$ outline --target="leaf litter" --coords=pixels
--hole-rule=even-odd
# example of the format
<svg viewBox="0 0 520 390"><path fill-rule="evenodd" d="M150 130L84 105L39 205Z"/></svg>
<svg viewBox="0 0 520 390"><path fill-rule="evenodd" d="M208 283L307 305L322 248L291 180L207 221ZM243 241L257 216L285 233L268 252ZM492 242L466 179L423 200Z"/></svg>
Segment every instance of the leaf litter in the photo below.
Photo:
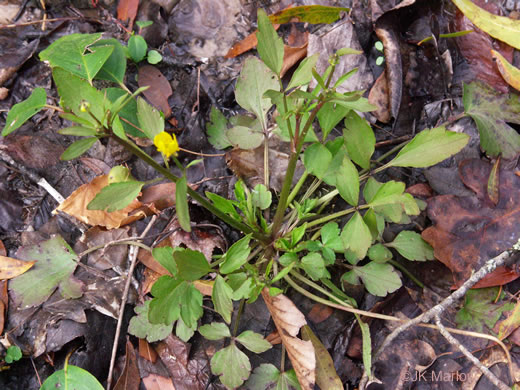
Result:
<svg viewBox="0 0 520 390"><path fill-rule="evenodd" d="M471 163L472 169L468 168L463 163L460 169L464 184L473 190L476 194L465 198L451 198L448 200L435 197L429 200L431 209L429 211L431 219L435 222L435 227L429 229L436 229L441 231L444 226L442 219L448 220L448 224L455 225L460 230L454 229L448 229L446 234L443 232L437 233L444 237L448 237L448 240L440 240L433 245L436 257L443 256L443 251L442 246L448 243L446 251L452 250L457 256L453 254L449 255L448 259L445 263L452 269L455 280L455 284L460 283L469 274L467 273L476 268L479 261L485 260L485 257L500 250L500 248L506 249L512 235L512 229L508 228L514 224L514 218L510 221L507 215L509 213L516 215L514 209L514 201L510 207L508 201L506 206L504 206L504 195L510 193L514 193L516 184L510 184L515 177L514 172L508 168L500 167L496 182L490 186L490 174L493 167L489 164L481 161ZM482 147L488 156L496 156L500 155L506 158L513 158L518 155L516 138L514 134L514 126L507 125L510 123L515 123L516 112L514 108L514 96L506 98L497 94L486 91L484 87L477 87L476 84L468 84L470 89L466 95L471 103L464 107L467 113L475 119L481 133L481 139L487 138L491 143L484 142ZM170 374L162 372L163 376L151 371L147 372L149 375L142 374L129 376L127 363L127 373L123 375L123 379L132 377L130 386L135 386L137 381L142 377L145 385L147 389L157 388L173 388L173 382L177 387L187 386L188 388L196 383L195 386L201 386L207 383L207 379L206 375L209 362L207 358L199 360L191 357L187 358L190 354L188 345L174 339L170 335L170 339L167 339L166 344L162 343L159 349L161 358L165 362L170 361L168 368L170 370ZM84 270L80 269L72 268L72 271L64 276L64 288L59 289L52 296L43 306L50 310L55 308L54 315L59 311L63 317L63 307L58 306L67 300L60 299L61 290L72 292L67 287L66 279L72 275L77 276L83 283L84 297L90 296L90 300L88 304L79 302L82 298L71 299L80 309L71 310L67 315L76 320L83 320L85 314L83 310L97 306L104 307L106 311L108 306L112 306L108 311L113 316L117 316L117 307L113 305L118 299L107 299L104 305L97 303L96 290L102 289L110 295L108 286L119 283L121 281L109 280L106 284L102 284L101 278L95 282L95 289L88 289L92 286L91 279L85 277ZM277 384L285 383L289 388L296 387L296 383L295 374L290 371L280 372L274 365L262 364L255 369L251 378L251 388L263 388ZM209 234L205 238L202 230L198 229L194 229L195 233L191 235L177 230L171 235L176 237L175 240L170 239L173 246L185 245L189 248L198 249L202 248L206 258L210 258L215 248L222 249L225 245L220 238L216 239ZM102 244L113 239L123 237L127 237L120 228L125 222L123 222L125 217L119 217L113 222L107 222L108 215L101 215L98 220L88 218L84 221L94 226L104 226L110 229L113 228L109 234L105 235L101 228L97 227L89 231L86 236L89 244L93 244L99 239L98 243ZM404 360L413 361L417 360L417 367L426 367L436 360L436 356L432 348L434 337L426 341L404 344L399 346L400 350L405 358ZM262 145L256 153L253 147L253 157L248 157L250 160L249 167L243 168L241 163L237 161L241 158L229 157L230 164L239 176L246 177L250 179L263 178L263 171L258 167L262 167L263 155L259 152L263 151ZM125 254L112 254L117 251L113 248L109 248L104 252L93 253L89 257L89 265L100 268L110 270L113 264L119 264L120 267L124 261ZM160 199L165 202L164 205L159 206L157 201L143 201L144 195L141 199L142 203L147 203L152 212L158 212L162 209L173 206L174 197L161 197ZM502 271L502 274L495 275L491 283L496 283L502 285L518 275L513 268L509 268ZM45 346L45 341L41 339L43 334L40 328L36 331L41 333L35 339L36 350L36 355L40 354L44 351L59 350L62 344L58 344L53 347ZM170 94L161 92L160 103L155 103L160 109L166 113L173 108L168 102L168 100L171 94L173 99L179 91L171 90ZM493 323L485 316L495 312L492 306L483 306L483 310L480 310L481 316L474 316L478 327L480 317L484 323L487 320L486 326L490 327ZM156 87L161 89L161 83L166 83L169 87L170 81L171 73L163 68L159 67L162 71L163 77ZM265 113L261 104L256 107L250 107L252 112L261 117L261 121L269 119L264 119ZM294 14L288 13L284 16L287 20L281 19L277 20L282 23L287 23L293 18L302 18L298 13L302 10L300 9ZM140 325L142 333L141 337L147 338L151 335L146 333L151 328L145 320ZM278 168L270 169L270 173L282 177L285 170L282 162ZM47 315L47 317L42 316L38 317L38 322L54 322L59 317L52 317L52 315ZM181 366L174 366L169 359L172 354L182 359ZM141 316L140 321L145 319L142 315L146 315L145 309L146 306L135 306ZM469 244L469 236L473 237L473 241L479 241L481 245L476 249ZM201 9L206 10L221 9L221 5L210 6L206 3ZM275 160L284 161L284 157L276 151L269 151L276 156ZM57 279L51 283L55 290L61 285L62 279ZM230 156L236 155L240 156L245 151L236 149L229 153ZM136 353L129 348L126 353L128 362L132 360L131 355ZM498 201L493 202L494 195L491 192L491 188L497 189L498 197ZM102 50L97 49L88 55L106 55ZM493 110L489 108L496 102L500 102L500 110ZM496 229L497 231L493 238L487 239L487 234L491 231ZM425 246L424 251L424 258L431 258L431 254ZM372 10L376 22L378 12L385 13L381 10L373 9ZM197 382L201 378L195 379L197 376L196 372L204 372L203 379ZM212 354L211 345L206 344L206 353ZM75 214L81 218L86 211L84 209L79 211ZM174 188L168 186L163 193L174 192ZM194 367L190 368L190 361L192 365L201 364L199 368L203 367L201 371ZM172 331L170 329L162 330L161 337ZM91 71L89 64L85 70L87 78ZM454 364L449 369L451 370L460 369L461 367ZM153 267L150 268L155 268L162 273L166 272L165 268ZM466 305L466 311L475 312L470 305ZM500 242L493 246L492 240L501 238ZM401 293L399 291L389 296L389 300ZM280 182L281 184L281 179L274 178L270 180L275 183ZM457 215L453 215L452 210L460 211L465 210ZM459 264L455 257L459 257L463 259L463 263ZM458 247L455 241L467 242ZM506 118L500 117L502 111L507 113ZM500 307L504 306L504 311L512 307L499 304ZM131 2L120 1L120 5L130 4ZM475 255L471 261L467 252ZM464 179L464 175L472 175L476 176ZM199 53L203 52L204 48L193 51ZM380 133L377 134L378 140L384 137ZM470 304L473 299L469 293L468 298ZM41 300L41 296L38 300L33 299L28 302L36 302ZM485 169L480 168L479 164L487 165ZM301 367L297 367L301 377L302 370ZM428 263L422 263L421 266L429 267ZM342 377L343 384L349 377ZM115 293L114 297L120 296L120 291ZM275 313L273 317L277 316L276 309L271 308ZM308 21L304 13L303 19L297 19ZM429 234L427 229L423 236L425 237ZM406 254L406 247L402 248L402 252ZM139 345L144 344L145 340L140 340ZM160 336L152 335L152 340ZM471 236L471 230L474 230L475 235ZM483 230L479 232L479 228L483 225ZM273 300L273 297L267 297L267 300ZM253 174L244 173L252 170ZM494 226L491 221L498 221ZM376 8L376 2L373 2L373 7ZM225 142L221 145L229 146ZM435 207L442 210L435 211ZM134 224L137 222L130 222L127 224ZM400 7L406 8L409 4ZM291 305L287 303L284 308ZM384 119L384 115L379 118L384 120ZM279 186L274 188L279 191ZM29 274L31 269L24 274ZM135 361L131 364L134 368ZM255 382L257 387L252 387ZM281 18L280 14L274 14ZM208 41L212 40L208 35ZM86 201L78 201L86 204ZM377 286L377 280L373 283ZM494 314L492 320L496 320ZM148 357L152 353L146 353ZM400 368L397 364L394 368ZM165 376L171 376L173 380ZM103 259L105 253L107 258ZM292 343L286 341L287 345ZM138 359L139 365L142 361ZM84 55L84 53L79 53L79 55ZM491 300L486 298L486 302ZM482 300L479 298L474 301ZM72 293L78 293L79 290ZM511 324L510 328L515 326ZM81 331L76 333L80 335ZM147 348L150 350L150 344ZM159 386L158 383L164 383ZM500 88L504 88L503 84ZM483 209L484 213L480 213ZM303 53L303 48L300 54Z"/></svg>

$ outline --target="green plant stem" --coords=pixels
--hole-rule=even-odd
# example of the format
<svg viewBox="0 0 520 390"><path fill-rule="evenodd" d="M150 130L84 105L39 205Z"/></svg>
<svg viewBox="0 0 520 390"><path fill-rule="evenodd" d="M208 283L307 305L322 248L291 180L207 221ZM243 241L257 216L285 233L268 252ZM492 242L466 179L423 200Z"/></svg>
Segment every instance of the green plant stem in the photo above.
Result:
<svg viewBox="0 0 520 390"><path fill-rule="evenodd" d="M423 288L425 287L423 283L420 281L400 263L392 259L391 259L387 261L387 262L400 270L411 280L415 283L418 287Z"/></svg>
<svg viewBox="0 0 520 390"><path fill-rule="evenodd" d="M238 328L240 321L241 316L243 312L245 305L245 299L242 299L239 304L239 306L237 314L235 318L232 335L235 338L238 332Z"/></svg>
<svg viewBox="0 0 520 390"><path fill-rule="evenodd" d="M252 233L251 234L262 243L267 244L268 238L265 234L255 231L248 226L232 218L218 209L206 199L188 186L188 194L203 207L220 219L236 229L246 234ZM175 183L180 179L171 173L171 172L159 164L150 156L130 141L122 139L113 135L113 139L124 147L133 154L141 159L169 180Z"/></svg>
<svg viewBox="0 0 520 390"><path fill-rule="evenodd" d="M292 181L299 156L305 137L311 126L319 110L323 106L323 101L319 101L321 102L314 108L305 125L301 133L301 138L299 135L299 142L295 149L292 153L288 165L287 170L282 189L279 202L276 211L273 221L272 236L273 241L276 239L281 227L287 206L287 202L290 192Z"/></svg>
<svg viewBox="0 0 520 390"><path fill-rule="evenodd" d="M291 140L294 140L294 136L292 126L290 121L290 117L287 115L288 109L287 99L287 95L286 95L282 80L278 75L278 79L280 87L280 91L282 91L283 99L284 111L285 111L284 115L288 116L287 117L286 121L289 134ZM294 147L294 143L292 143L291 147Z"/></svg>
<svg viewBox="0 0 520 390"><path fill-rule="evenodd" d="M303 185L309 174L307 170L305 170L293 189L290 193L288 198L287 200L287 204L291 204Z"/></svg>
<svg viewBox="0 0 520 390"><path fill-rule="evenodd" d="M367 204L356 207L352 207L342 211L331 214L328 215L312 221L307 224L308 229L309 228L313 226L321 224L329 221L349 214L354 212L357 210L367 209L367 208L371 207Z"/></svg>

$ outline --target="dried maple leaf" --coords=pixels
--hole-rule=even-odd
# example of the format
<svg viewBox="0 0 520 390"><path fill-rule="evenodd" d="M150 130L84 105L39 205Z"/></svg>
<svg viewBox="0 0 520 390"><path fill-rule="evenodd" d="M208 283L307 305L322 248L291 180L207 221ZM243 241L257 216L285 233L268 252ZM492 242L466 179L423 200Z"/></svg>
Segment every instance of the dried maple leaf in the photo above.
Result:
<svg viewBox="0 0 520 390"><path fill-rule="evenodd" d="M511 170L501 169L499 173L499 197L496 205L491 201L487 192L488 179L493 165L478 159L470 159L462 162L459 167L459 173L464 184L476 194L468 197L460 197L453 195L436 196L428 201L428 215L434 225L426 229L422 234L423 239L433 246L435 257L453 271L454 288L458 287L488 260L508 249L517 242L519 234L518 227L520 220L520 200L517 195L520 190L520 178ZM480 281L475 287L485 287L503 285L519 277L520 273L507 267L500 267Z"/></svg>

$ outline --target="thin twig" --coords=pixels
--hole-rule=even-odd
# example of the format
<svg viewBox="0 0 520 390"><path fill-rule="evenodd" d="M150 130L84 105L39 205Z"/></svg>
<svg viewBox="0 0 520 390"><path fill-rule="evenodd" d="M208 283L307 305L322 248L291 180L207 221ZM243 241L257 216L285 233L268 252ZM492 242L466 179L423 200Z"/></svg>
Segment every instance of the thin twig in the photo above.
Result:
<svg viewBox="0 0 520 390"><path fill-rule="evenodd" d="M498 267L502 265L515 254L520 250L520 238L510 249L503 252L497 256L489 260L477 271L458 289L438 304L427 311L396 328L388 335L374 355L373 361L377 361L386 347L390 345L401 333L413 326L421 323L428 322L437 316L439 316L447 309L452 306L460 299L465 296L468 290ZM363 389L369 379L364 375L360 383L359 389Z"/></svg>
<svg viewBox="0 0 520 390"><path fill-rule="evenodd" d="M131 261L122 297L119 314L116 330L114 338L113 346L107 381L107 390L110 390L112 382L113 371L117 352L118 342L119 337L121 329L124 311L127 300L133 273L137 262L137 257L138 247L133 244L130 248L129 258L130 256ZM154 215L140 236L141 238L145 237L148 232L157 219L157 215Z"/></svg>
<svg viewBox="0 0 520 390"><path fill-rule="evenodd" d="M434 320L438 327L439 332L445 337L447 341L455 347L471 361L475 366L481 370L485 377L497 387L502 390L510 390L510 386L507 385L498 378L484 365L468 350L456 339L448 332L442 323L439 315L435 315Z"/></svg>

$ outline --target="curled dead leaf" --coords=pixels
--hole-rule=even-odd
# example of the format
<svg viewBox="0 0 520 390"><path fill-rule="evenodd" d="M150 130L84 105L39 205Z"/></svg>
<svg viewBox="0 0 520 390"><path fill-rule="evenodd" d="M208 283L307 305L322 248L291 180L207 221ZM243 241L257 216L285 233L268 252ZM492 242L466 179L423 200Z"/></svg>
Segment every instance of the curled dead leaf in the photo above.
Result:
<svg viewBox="0 0 520 390"><path fill-rule="evenodd" d="M315 378L316 361L314 348L311 341L304 341L296 336L301 328L307 324L304 316L298 309L291 300L281 293L275 297L271 296L268 289L264 288L262 291L262 296L272 317L296 373L299 382L303 390L310 390L314 388Z"/></svg>
<svg viewBox="0 0 520 390"><path fill-rule="evenodd" d="M137 212L142 202L135 200L122 210L115 211L110 213L102 210L88 210L87 206L100 190L108 185L108 175L103 175L95 178L90 182L81 186L72 193L55 211L62 211L70 215L87 224L94 226L102 226L108 229L113 229L130 223L144 217L145 213L141 211Z"/></svg>

